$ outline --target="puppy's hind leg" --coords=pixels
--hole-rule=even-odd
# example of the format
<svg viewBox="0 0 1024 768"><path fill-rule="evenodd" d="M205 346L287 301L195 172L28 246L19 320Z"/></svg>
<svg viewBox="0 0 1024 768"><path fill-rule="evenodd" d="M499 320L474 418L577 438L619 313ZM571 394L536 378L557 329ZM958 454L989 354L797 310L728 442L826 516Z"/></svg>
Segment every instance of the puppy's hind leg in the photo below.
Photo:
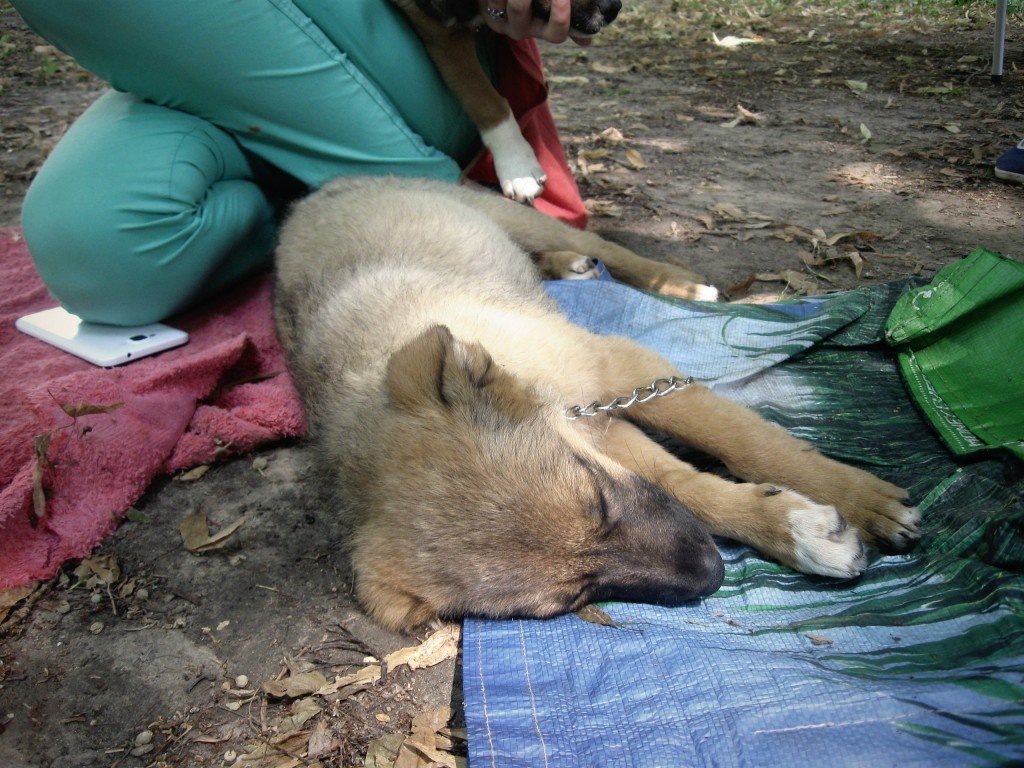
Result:
<svg viewBox="0 0 1024 768"><path fill-rule="evenodd" d="M460 200L483 212L504 229L512 240L529 253L535 254L568 251L596 258L603 262L613 277L632 286L680 298L713 301L718 299L718 289L703 283L703 276L681 266L654 261L640 256L591 232L576 229L532 209L510 205L500 197L475 190L461 190Z"/></svg>

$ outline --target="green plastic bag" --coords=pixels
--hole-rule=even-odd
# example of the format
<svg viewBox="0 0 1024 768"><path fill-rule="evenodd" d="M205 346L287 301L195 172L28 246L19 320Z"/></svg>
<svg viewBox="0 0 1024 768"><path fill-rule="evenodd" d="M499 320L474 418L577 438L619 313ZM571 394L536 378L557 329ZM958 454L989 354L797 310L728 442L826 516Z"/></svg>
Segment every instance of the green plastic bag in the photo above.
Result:
<svg viewBox="0 0 1024 768"><path fill-rule="evenodd" d="M961 261L941 269L929 285L909 291L899 299L888 320L885 339L897 350L900 367L913 397L952 450L960 455L1002 447L1024 460L1024 265L980 247Z"/></svg>

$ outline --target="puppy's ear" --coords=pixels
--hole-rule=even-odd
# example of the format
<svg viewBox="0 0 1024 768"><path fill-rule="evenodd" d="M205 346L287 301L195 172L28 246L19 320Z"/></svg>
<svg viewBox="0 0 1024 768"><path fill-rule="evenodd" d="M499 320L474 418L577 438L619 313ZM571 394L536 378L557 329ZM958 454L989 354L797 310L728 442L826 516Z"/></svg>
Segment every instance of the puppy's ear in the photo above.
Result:
<svg viewBox="0 0 1024 768"><path fill-rule="evenodd" d="M462 343L455 340L449 349L442 377L441 396L447 404L471 404L476 398L480 390L489 384L493 378L493 362L489 353L478 343Z"/></svg>
<svg viewBox="0 0 1024 768"><path fill-rule="evenodd" d="M471 403L481 389L490 382L492 369L492 359L483 347L477 343L465 344L455 340L447 326L435 325L408 343L392 355L387 368L387 387L392 402L396 407L406 410L415 410L427 406L446 406Z"/></svg>
<svg viewBox="0 0 1024 768"><path fill-rule="evenodd" d="M391 402L399 409L414 410L431 405L440 405L445 403L441 393L446 359L454 342L451 332L445 325L434 325L407 343L392 355L388 362L386 381Z"/></svg>

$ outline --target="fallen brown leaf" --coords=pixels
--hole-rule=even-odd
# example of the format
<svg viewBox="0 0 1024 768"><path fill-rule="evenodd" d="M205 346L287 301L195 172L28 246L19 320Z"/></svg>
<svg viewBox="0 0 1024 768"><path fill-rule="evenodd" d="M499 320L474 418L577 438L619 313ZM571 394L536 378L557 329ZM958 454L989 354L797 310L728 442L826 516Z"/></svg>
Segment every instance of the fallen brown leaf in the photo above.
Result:
<svg viewBox="0 0 1024 768"><path fill-rule="evenodd" d="M121 573L118 563L112 554L103 554L84 559L75 569L73 573L79 581L85 581L94 576L98 582L109 585L116 583L120 578Z"/></svg>
<svg viewBox="0 0 1024 768"><path fill-rule="evenodd" d="M84 403L58 403L61 409L70 417L76 418L88 415L103 414L109 414L123 407L125 402L120 401L109 405L100 405Z"/></svg>
<svg viewBox="0 0 1024 768"><path fill-rule="evenodd" d="M197 510L183 519L179 529L186 549L194 553L203 553L217 550L227 545L232 535L241 527L245 520L244 515L222 528L215 534L210 534L206 516L201 510Z"/></svg>
<svg viewBox="0 0 1024 768"><path fill-rule="evenodd" d="M337 676L333 683L326 682L314 692L318 695L325 696L337 694L345 697L364 689L380 681L383 668L378 664L370 664L354 673L344 676Z"/></svg>
<svg viewBox="0 0 1024 768"><path fill-rule="evenodd" d="M433 666L457 655L460 635L460 627L455 624L447 624L431 635L419 645L404 648L394 652L385 657L385 664L390 671L404 664L413 670Z"/></svg>
<svg viewBox="0 0 1024 768"><path fill-rule="evenodd" d="M834 641L826 636L809 633L805 633L805 637L811 640L812 644L816 646L828 645L832 645Z"/></svg>
<svg viewBox="0 0 1024 768"><path fill-rule="evenodd" d="M296 731L301 728L309 720L321 714L323 710L311 696L295 699L291 705L290 714L275 723L278 732L284 734Z"/></svg>
<svg viewBox="0 0 1024 768"><path fill-rule="evenodd" d="M281 680L272 680L263 684L262 689L270 696L277 698L297 698L304 697L317 692L328 684L326 678L321 672L314 671L291 675Z"/></svg>
<svg viewBox="0 0 1024 768"><path fill-rule="evenodd" d="M367 752L364 764L365 768L393 768L405 738L403 733L390 733L370 743Z"/></svg>
<svg viewBox="0 0 1024 768"><path fill-rule="evenodd" d="M589 604L575 612L578 617L588 622L603 626L612 627L619 627L619 624L610 616L605 612L593 604Z"/></svg>
<svg viewBox="0 0 1024 768"><path fill-rule="evenodd" d="M177 476L176 480L183 482L190 482L195 481L203 477L209 470L211 466L203 464L195 467Z"/></svg>
<svg viewBox="0 0 1024 768"><path fill-rule="evenodd" d="M12 609L22 601L32 594L38 585L34 584L12 587L6 589L0 590L0 624L4 621Z"/></svg>
<svg viewBox="0 0 1024 768"><path fill-rule="evenodd" d="M625 154L628 162L631 167L637 170L641 170L648 167L641 154L637 151L633 149L627 149Z"/></svg>

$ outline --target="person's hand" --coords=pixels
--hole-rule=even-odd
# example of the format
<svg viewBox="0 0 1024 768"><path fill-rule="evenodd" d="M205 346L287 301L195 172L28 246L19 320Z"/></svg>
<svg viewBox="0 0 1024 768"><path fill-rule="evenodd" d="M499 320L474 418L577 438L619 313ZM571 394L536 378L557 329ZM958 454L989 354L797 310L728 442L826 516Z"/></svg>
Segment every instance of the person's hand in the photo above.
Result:
<svg viewBox="0 0 1024 768"><path fill-rule="evenodd" d="M563 43L570 35L571 0L550 0L550 15L547 21L535 18L532 12L532 0L478 0L482 19L492 30L516 40L531 38L538 38L555 43ZM590 38L573 38L579 45L589 45Z"/></svg>

